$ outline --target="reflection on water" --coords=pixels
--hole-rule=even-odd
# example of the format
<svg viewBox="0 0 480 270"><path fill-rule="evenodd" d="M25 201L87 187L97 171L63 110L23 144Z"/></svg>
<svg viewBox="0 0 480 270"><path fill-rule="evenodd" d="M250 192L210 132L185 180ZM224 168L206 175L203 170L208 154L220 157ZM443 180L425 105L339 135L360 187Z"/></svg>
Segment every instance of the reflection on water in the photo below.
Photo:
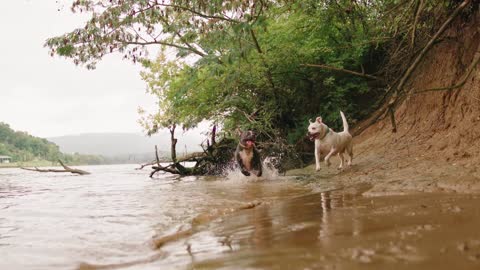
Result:
<svg viewBox="0 0 480 270"><path fill-rule="evenodd" d="M297 196L283 198L279 197L270 203L261 205L253 209L215 220L201 231L162 248L169 256L155 263L160 267L170 267L184 269L391 269L478 269L480 262L480 212L475 205L480 202L480 197L445 194L425 194L371 198L365 198L360 194L370 187L363 185L358 185L347 189L317 193L307 193ZM245 194L256 194L266 186L259 186L244 189Z"/></svg>
<svg viewBox="0 0 480 270"><path fill-rule="evenodd" d="M312 191L312 184L291 178L249 179L230 175L226 179L211 177L202 178L161 175L154 179L148 178L148 172L133 170L133 165L88 167L92 174L85 176L42 174L11 169L0 170L0 269L272 269L451 269L478 269L480 262L480 210L476 207L480 199L474 195L430 194L369 198L360 195L371 186L361 184L334 189L323 182L316 185L325 187L324 192ZM152 237L173 236L158 249L152 248ZM241 207L251 201L262 202L254 207Z"/></svg>
<svg viewBox="0 0 480 270"><path fill-rule="evenodd" d="M1 256L0 269L60 269L71 268L81 262L100 264L112 264L138 260L157 255L158 251L152 249L150 243L153 236L167 232L190 222L192 218L203 212L233 206L251 200L256 196L265 196L265 201L274 199L277 195L285 192L293 196L307 192L302 186L286 181L260 181L247 181L243 179L226 180L211 178L198 180L194 177L179 178L175 176L160 174L156 179L150 179L147 171L136 171L134 164L120 166L96 166L81 168L93 173L91 175L81 176L49 173L44 174L13 169L0 169L0 252ZM256 194L245 193L244 188L258 186L271 186L267 192Z"/></svg>

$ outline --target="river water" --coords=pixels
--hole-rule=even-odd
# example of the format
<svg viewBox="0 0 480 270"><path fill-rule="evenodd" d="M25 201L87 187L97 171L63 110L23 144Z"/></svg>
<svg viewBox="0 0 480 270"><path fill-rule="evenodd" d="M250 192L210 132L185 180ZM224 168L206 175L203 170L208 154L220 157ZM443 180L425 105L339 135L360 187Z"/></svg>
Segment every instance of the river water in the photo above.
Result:
<svg viewBox="0 0 480 270"><path fill-rule="evenodd" d="M134 170L135 165L78 167L93 173L86 176L33 172L16 169L0 169L0 269L392 269L480 269L480 197L476 195L442 194L418 194L382 197L366 197L361 194L371 186L364 183L341 187L327 180L308 180L298 177L277 176L271 172L261 179L243 177L237 173L232 173L227 177L178 177L161 173L151 180L148 170Z"/></svg>

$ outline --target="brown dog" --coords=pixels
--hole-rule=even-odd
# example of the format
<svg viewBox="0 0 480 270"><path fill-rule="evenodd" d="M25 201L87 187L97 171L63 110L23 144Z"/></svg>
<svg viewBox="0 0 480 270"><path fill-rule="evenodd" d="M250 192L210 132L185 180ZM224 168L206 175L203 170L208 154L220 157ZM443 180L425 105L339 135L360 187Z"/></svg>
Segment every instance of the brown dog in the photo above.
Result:
<svg viewBox="0 0 480 270"><path fill-rule="evenodd" d="M243 132L239 131L240 135L240 140L237 146L235 153L235 157L242 173L246 176L248 176L252 173L259 177L262 175L262 165L260 155L255 145L256 140L256 136L254 132L250 130Z"/></svg>

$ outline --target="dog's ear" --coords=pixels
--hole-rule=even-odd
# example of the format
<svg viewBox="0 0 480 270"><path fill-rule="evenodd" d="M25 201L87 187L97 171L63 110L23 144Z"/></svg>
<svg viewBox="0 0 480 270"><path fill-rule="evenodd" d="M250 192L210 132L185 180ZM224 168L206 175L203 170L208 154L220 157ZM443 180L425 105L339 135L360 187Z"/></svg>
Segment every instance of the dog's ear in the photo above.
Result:
<svg viewBox="0 0 480 270"><path fill-rule="evenodd" d="M316 122L321 123L322 123L322 116L321 118L320 116L316 118Z"/></svg>
<svg viewBox="0 0 480 270"><path fill-rule="evenodd" d="M239 136L240 137L243 132L240 128L236 128L235 133L236 131L237 136Z"/></svg>

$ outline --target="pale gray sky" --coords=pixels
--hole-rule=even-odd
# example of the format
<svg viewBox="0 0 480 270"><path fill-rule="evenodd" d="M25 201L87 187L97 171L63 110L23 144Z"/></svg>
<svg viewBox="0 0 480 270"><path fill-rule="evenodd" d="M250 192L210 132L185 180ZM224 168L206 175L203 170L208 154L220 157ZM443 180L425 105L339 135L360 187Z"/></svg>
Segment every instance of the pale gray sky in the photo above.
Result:
<svg viewBox="0 0 480 270"><path fill-rule="evenodd" d="M82 25L83 18L79 15L70 13L70 0L16 0L2 2L2 13L0 17L0 51L2 55L0 62L0 122L6 122L15 130L26 131L34 136L47 137L71 134L98 132L141 132L142 130L137 121L139 117L136 109L140 106L152 112L155 107L155 99L145 93L146 85L140 78L140 66L121 60L121 55L110 55L100 62L95 70L91 71L75 66L72 61L62 58L49 56L48 49L43 47L45 40L50 37L62 34Z"/></svg>

